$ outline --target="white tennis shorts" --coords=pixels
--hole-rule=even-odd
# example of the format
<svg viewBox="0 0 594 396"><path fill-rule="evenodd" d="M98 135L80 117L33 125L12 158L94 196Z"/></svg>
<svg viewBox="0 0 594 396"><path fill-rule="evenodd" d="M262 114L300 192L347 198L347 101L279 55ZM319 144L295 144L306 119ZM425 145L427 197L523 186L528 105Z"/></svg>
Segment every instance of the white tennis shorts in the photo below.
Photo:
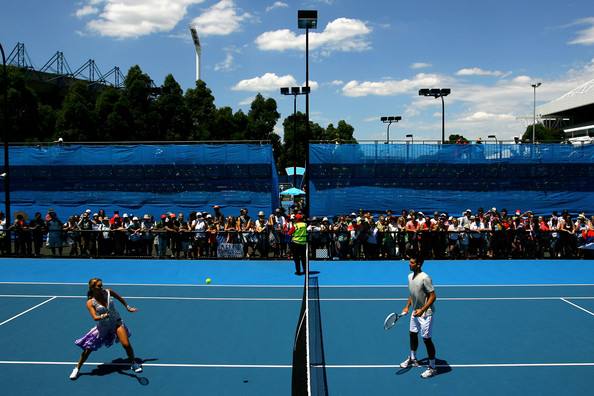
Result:
<svg viewBox="0 0 594 396"><path fill-rule="evenodd" d="M431 315L416 317L411 314L410 323L410 332L420 333L423 338L431 338L432 334L432 321L433 315Z"/></svg>

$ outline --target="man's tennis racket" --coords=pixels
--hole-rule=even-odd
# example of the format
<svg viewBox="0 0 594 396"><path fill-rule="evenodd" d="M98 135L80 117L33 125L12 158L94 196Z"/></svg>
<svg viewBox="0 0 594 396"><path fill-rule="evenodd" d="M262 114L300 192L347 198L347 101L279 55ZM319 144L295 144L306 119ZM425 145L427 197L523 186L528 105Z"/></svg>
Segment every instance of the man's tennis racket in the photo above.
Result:
<svg viewBox="0 0 594 396"><path fill-rule="evenodd" d="M400 318L406 315L406 313L402 313L398 314L394 313L390 313L385 319L384 324L384 329L387 330L391 329L396 323Z"/></svg>

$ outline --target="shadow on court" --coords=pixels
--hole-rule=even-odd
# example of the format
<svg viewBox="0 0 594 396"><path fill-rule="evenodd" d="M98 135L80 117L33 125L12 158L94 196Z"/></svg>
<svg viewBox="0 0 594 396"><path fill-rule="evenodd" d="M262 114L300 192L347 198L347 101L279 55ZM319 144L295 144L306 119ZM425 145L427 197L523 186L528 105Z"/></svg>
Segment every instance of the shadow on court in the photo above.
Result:
<svg viewBox="0 0 594 396"><path fill-rule="evenodd" d="M140 385L147 386L150 382L148 378L139 375L130 370L130 363L128 359L118 358L109 363L102 364L98 366L91 371L87 373L81 373L80 376L104 376L114 374L116 373L136 379ZM146 362L159 360L154 358L152 359L136 359L142 364Z"/></svg>
<svg viewBox="0 0 594 396"><path fill-rule="evenodd" d="M447 374L452 371L452 367L451 367L446 360L438 359L436 357L437 375ZM407 373L413 369L413 367L408 367L406 368L402 368L396 371L395 375L402 375ZM423 359L418 360L422 369L424 365L427 366L429 362L427 357Z"/></svg>

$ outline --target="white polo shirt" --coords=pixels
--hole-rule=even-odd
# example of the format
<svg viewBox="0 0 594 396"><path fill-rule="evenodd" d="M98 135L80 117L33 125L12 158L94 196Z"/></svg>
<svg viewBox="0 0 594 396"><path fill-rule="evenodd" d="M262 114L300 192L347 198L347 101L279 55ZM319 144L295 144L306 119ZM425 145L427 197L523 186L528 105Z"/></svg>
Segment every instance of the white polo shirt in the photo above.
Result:
<svg viewBox="0 0 594 396"><path fill-rule="evenodd" d="M412 301L411 310L421 309L426 303L430 293L434 291L431 278L428 274L421 272L413 278L414 274L412 271L408 276L408 282L409 290ZM425 315L432 315L435 311L434 303L426 310Z"/></svg>

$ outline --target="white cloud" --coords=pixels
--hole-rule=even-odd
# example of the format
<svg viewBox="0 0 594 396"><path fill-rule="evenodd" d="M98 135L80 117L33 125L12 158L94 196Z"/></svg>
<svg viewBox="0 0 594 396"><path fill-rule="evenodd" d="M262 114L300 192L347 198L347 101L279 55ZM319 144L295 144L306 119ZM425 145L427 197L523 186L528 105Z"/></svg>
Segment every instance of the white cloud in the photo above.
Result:
<svg viewBox="0 0 594 396"><path fill-rule="evenodd" d="M232 53L227 51L225 59L222 62L215 64L214 69L216 71L233 71L235 68L233 63L234 59L234 57Z"/></svg>
<svg viewBox="0 0 594 396"><path fill-rule="evenodd" d="M317 90L319 87L319 83L315 81L311 81L310 79L309 84L310 90L313 91ZM302 84L302 86L305 86L305 80Z"/></svg>
<svg viewBox="0 0 594 396"><path fill-rule="evenodd" d="M266 12L279 8L287 8L288 6L288 4L284 2L280 1L275 1L273 4L267 7L266 8Z"/></svg>
<svg viewBox="0 0 594 396"><path fill-rule="evenodd" d="M183 19L190 5L201 3L205 0L170 0L166 2L159 0L87 0L85 5L76 12L90 12L90 9L85 10L86 7L97 8L96 17L88 22L86 26L89 31L104 36L119 38L134 38L154 33L170 31Z"/></svg>
<svg viewBox="0 0 594 396"><path fill-rule="evenodd" d="M468 121L472 122L477 121L500 120L505 121L516 120L516 116L509 114L498 114L490 113L482 111L474 112L474 113L460 119L460 121ZM438 115L441 117L441 114Z"/></svg>
<svg viewBox="0 0 594 396"><path fill-rule="evenodd" d="M82 18L89 15L93 15L98 13L99 9L93 6L94 5L87 4L76 10L75 14L78 18Z"/></svg>
<svg viewBox="0 0 594 396"><path fill-rule="evenodd" d="M412 69L416 69L427 68L432 66L432 64L428 63L421 62L417 62L410 65L411 70Z"/></svg>
<svg viewBox="0 0 594 396"><path fill-rule="evenodd" d="M252 16L248 13L241 14L235 5L233 0L222 0L211 7L198 17L193 20L191 24L195 26L201 36L216 35L228 35L239 30L241 22Z"/></svg>
<svg viewBox="0 0 594 396"><path fill-rule="evenodd" d="M477 67L473 67L471 68L463 68L457 71L455 75L462 76L489 76L500 77L505 75L505 73L501 71L493 71L485 70Z"/></svg>
<svg viewBox="0 0 594 396"><path fill-rule="evenodd" d="M594 17L587 18L581 19L575 22L575 24L580 25L590 25L590 26L582 30L577 33L577 37L570 41L569 44L592 45L594 45Z"/></svg>
<svg viewBox="0 0 594 396"><path fill-rule="evenodd" d="M255 77L250 79L242 80L231 89L237 91L260 92L273 91L280 89L280 87L286 87L297 86L296 80L292 75L278 76L274 73L266 73L259 77Z"/></svg>
<svg viewBox="0 0 594 396"><path fill-rule="evenodd" d="M239 102L239 105L242 106L247 106L251 105L251 104L255 98L255 96L252 96L248 97Z"/></svg>
<svg viewBox="0 0 594 396"><path fill-rule="evenodd" d="M369 49L370 45L366 38L371 33L371 29L362 21L355 19L343 18L339 18L327 24L324 30L320 33L309 33L309 44L311 50L319 49L327 54L336 51L350 52L351 51L363 51ZM287 29L280 29L282 30L271 31L263 33L256 38L255 42L260 50L271 51L302 50L305 46L305 34L301 34L297 35L293 32Z"/></svg>
<svg viewBox="0 0 594 396"><path fill-rule="evenodd" d="M282 87L305 86L305 81L300 86L292 75L278 76L274 73L266 73L259 77L255 77L250 79L242 80L232 87L232 90L239 91L260 92L273 91L277 91ZM309 80L309 85L311 90L314 91L319 88L319 82Z"/></svg>
<svg viewBox="0 0 594 396"><path fill-rule="evenodd" d="M342 85L345 83L341 80L334 80L329 83L331 85L337 86L340 85Z"/></svg>
<svg viewBox="0 0 594 396"><path fill-rule="evenodd" d="M440 84L445 79L435 74L427 74L421 73L416 75L413 79L378 81L367 81L361 82L354 80L347 83L342 89L344 96L357 97L372 95L386 96L409 93L417 88L436 85Z"/></svg>

